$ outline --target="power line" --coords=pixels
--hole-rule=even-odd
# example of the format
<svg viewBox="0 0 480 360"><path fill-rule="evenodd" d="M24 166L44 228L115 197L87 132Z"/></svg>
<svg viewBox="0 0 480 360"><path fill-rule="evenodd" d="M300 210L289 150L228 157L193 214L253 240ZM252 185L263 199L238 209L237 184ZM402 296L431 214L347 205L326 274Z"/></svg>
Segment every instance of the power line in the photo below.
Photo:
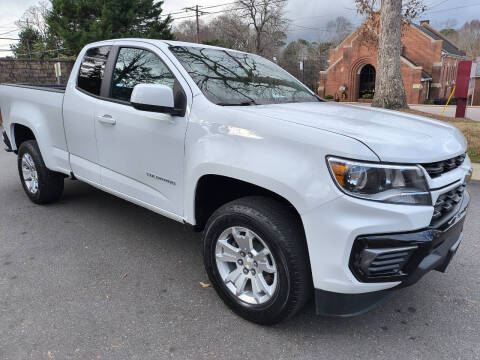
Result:
<svg viewBox="0 0 480 360"><path fill-rule="evenodd" d="M451 0L442 0L444 1L440 1L440 2L429 7L429 9L432 9L437 7Z"/></svg>
<svg viewBox="0 0 480 360"><path fill-rule="evenodd" d="M229 11L233 11L242 10L245 8L236 8L232 9L224 10L212 12L205 12L202 16L208 15L212 15L220 13L223 13ZM191 15L183 17L175 18L172 20L176 20L180 19L196 17L196 15Z"/></svg>
<svg viewBox="0 0 480 360"><path fill-rule="evenodd" d="M295 21L296 20L306 19L315 18L332 17L332 15L325 14L323 15L310 16L304 17L295 17Z"/></svg>
<svg viewBox="0 0 480 360"><path fill-rule="evenodd" d="M319 32L330 32L335 31L335 29L329 28L320 28L308 27L292 24L290 25L293 26L299 27L299 29L290 29L286 31L290 32L307 30L315 30ZM352 28L355 28L359 26L361 24L352 24Z"/></svg>
<svg viewBox="0 0 480 360"><path fill-rule="evenodd" d="M175 12L173 12L162 15L160 16L167 16L181 14L188 12L195 11L195 6L193 7L188 7ZM199 7L199 10L214 8L224 6L230 5L238 3L237 1L233 2L225 3L209 6L207 6L195 5Z"/></svg>
<svg viewBox="0 0 480 360"><path fill-rule="evenodd" d="M20 29L14 29L16 30L12 30L2 33L0 33L0 35L4 35L9 34L16 31L18 32Z"/></svg>
<svg viewBox="0 0 480 360"><path fill-rule="evenodd" d="M235 4L240 4L238 3L240 2L236 1L234 2L226 3L205 7L199 6L199 11L203 12L204 13L200 16L211 15L221 13L229 11L233 11L242 10L246 8L244 7L240 7L232 9L226 9L218 11L210 12L206 12L202 10L207 9L223 6ZM191 15L173 18L172 20L177 20L181 19L192 18L198 16L195 14ZM272 4L277 3L275 4L281 3L285 3L289 0L276 0L278 1L273 1ZM195 11L195 7L191 7L184 10Z"/></svg>
<svg viewBox="0 0 480 360"><path fill-rule="evenodd" d="M480 6L480 4L468 4L470 5L461 6L453 8L439 10L431 11L427 10L426 13L437 13L447 11L456 10L466 8L478 6Z"/></svg>
<svg viewBox="0 0 480 360"><path fill-rule="evenodd" d="M46 50L31 52L27 53L15 54L15 56L30 56L34 54L40 54L44 53L55 52L61 50L65 50L65 48L60 48L56 49ZM12 50L10 49L0 49L0 51L5 52L12 52Z"/></svg>

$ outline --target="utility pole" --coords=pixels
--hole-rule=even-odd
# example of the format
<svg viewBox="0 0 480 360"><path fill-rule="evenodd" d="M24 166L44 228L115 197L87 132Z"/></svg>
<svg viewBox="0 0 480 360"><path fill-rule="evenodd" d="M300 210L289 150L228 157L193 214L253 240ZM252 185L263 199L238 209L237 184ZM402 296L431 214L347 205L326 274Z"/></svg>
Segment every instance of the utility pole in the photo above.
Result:
<svg viewBox="0 0 480 360"><path fill-rule="evenodd" d="M197 4L195 8L196 16L196 42L199 43L200 43L199 28L199 7Z"/></svg>
<svg viewBox="0 0 480 360"><path fill-rule="evenodd" d="M59 59L59 51L58 42L56 38L55 40L55 44L57 56L57 59Z"/></svg>
<svg viewBox="0 0 480 360"><path fill-rule="evenodd" d="M29 59L31 60L32 58L30 46L30 41L27 37L26 42L27 40L27 48ZM30 19L26 19L27 27L27 29L30 29L29 20Z"/></svg>
<svg viewBox="0 0 480 360"><path fill-rule="evenodd" d="M305 59L303 56L302 61L302 77L303 79L302 81L305 85Z"/></svg>
<svg viewBox="0 0 480 360"><path fill-rule="evenodd" d="M305 83L305 58L302 54L302 61L299 62L300 68L301 73L302 71L302 83Z"/></svg>
<svg viewBox="0 0 480 360"><path fill-rule="evenodd" d="M199 17L202 15L208 14L207 13L200 10L200 6L198 5L193 6L195 7L187 7L183 9L186 11L191 11L195 12L196 22L196 43L200 43L200 30Z"/></svg>

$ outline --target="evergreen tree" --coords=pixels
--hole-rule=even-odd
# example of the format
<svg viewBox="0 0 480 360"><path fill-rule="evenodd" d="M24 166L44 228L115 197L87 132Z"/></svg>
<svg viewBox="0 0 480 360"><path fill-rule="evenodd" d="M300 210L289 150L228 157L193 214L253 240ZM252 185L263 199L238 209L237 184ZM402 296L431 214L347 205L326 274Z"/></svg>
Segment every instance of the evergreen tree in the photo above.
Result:
<svg viewBox="0 0 480 360"><path fill-rule="evenodd" d="M154 0L52 0L52 9L47 19L50 31L61 41L63 46L70 55L76 55L86 44L97 41L116 38L137 37L159 39L172 39L170 15L161 19L163 0L154 4Z"/></svg>
<svg viewBox="0 0 480 360"><path fill-rule="evenodd" d="M16 58L37 58L37 53L33 53L34 48L38 48L38 44L42 42L41 35L37 30L31 27L27 27L19 33L19 41L16 45L11 45L10 47Z"/></svg>

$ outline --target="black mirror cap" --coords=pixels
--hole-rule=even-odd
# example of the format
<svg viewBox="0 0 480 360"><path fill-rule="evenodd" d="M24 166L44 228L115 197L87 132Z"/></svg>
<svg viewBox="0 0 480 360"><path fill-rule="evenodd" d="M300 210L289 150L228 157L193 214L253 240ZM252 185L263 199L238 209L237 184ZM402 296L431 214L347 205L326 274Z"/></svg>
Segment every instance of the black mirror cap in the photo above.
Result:
<svg viewBox="0 0 480 360"><path fill-rule="evenodd" d="M182 108L168 107L159 106L155 105L143 104L131 102L132 107L133 107L138 110L152 112L162 113L169 114L173 116L184 117L186 112L186 110Z"/></svg>

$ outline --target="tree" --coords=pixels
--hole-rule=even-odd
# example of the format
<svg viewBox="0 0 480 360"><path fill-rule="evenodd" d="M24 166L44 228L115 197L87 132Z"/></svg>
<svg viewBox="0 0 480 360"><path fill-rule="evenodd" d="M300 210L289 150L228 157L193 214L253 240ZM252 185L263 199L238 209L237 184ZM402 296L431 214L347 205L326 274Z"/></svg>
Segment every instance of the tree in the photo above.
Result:
<svg viewBox="0 0 480 360"><path fill-rule="evenodd" d="M235 6L240 18L243 18L253 29L255 37L255 53L269 57L273 56L278 48L284 45L283 41L286 37L286 31L288 23L284 15L284 8L287 0L238 0Z"/></svg>
<svg viewBox="0 0 480 360"><path fill-rule="evenodd" d="M457 30L453 28L449 27L444 28L441 32L448 40L454 43L463 51L470 57L475 57L480 55L480 20L473 20L464 24L461 28Z"/></svg>
<svg viewBox="0 0 480 360"><path fill-rule="evenodd" d="M33 50L34 46L38 48L38 43L41 43L42 41L40 33L32 27L27 27L18 34L20 39L18 43L10 46L10 47L16 58L37 58L36 54L37 53L33 54Z"/></svg>
<svg viewBox="0 0 480 360"><path fill-rule="evenodd" d="M373 101L372 106L391 109L400 109L408 107L404 85L401 73L401 45L402 25L415 18L425 10L421 0L381 0L380 8L378 8L378 0L355 0L358 12L367 16L367 21L362 27L364 32L374 36L378 35L378 57L376 73L375 95Z"/></svg>
<svg viewBox="0 0 480 360"><path fill-rule="evenodd" d="M278 57L281 47L285 46L286 32L288 23L283 13L284 6L287 0L237 0L231 8L231 11L216 17L208 23L200 22L200 43L209 44L243 51L256 53L271 59ZM196 21L187 20L176 26L174 32L177 39L185 41L197 41L194 37L196 33Z"/></svg>
<svg viewBox="0 0 480 360"><path fill-rule="evenodd" d="M463 25L458 32L458 39L456 43L460 48L462 50L466 52L468 56L475 57L480 55L480 20L472 20L472 21Z"/></svg>
<svg viewBox="0 0 480 360"><path fill-rule="evenodd" d="M253 34L248 24L234 14L223 14L206 23L200 20L200 42L204 44L219 46L242 51L253 52L254 50L253 44L254 40ZM196 20L186 20L175 27L174 31L174 35L177 40L191 42L196 42Z"/></svg>
<svg viewBox="0 0 480 360"><path fill-rule="evenodd" d="M186 20L177 25L174 29L174 35L175 39L179 41L192 42L196 42L196 20ZM205 24L200 18L199 23L200 27L202 30L200 33L200 38L201 40L205 38L204 33Z"/></svg>
<svg viewBox="0 0 480 360"><path fill-rule="evenodd" d="M342 16L340 16L335 19L327 22L326 26L328 33L327 37L328 41L334 42L338 44L344 40L349 34L353 32L354 28L352 23L349 20Z"/></svg>
<svg viewBox="0 0 480 360"><path fill-rule="evenodd" d="M14 23L21 29L19 35L20 41L16 44L10 46L16 58L29 58L42 59L48 57L58 57L61 52L58 46L57 41L50 32L46 19L50 11L47 2L41 2L36 6L32 6L27 9L19 20Z"/></svg>
<svg viewBox="0 0 480 360"><path fill-rule="evenodd" d="M290 42L282 51L279 61L279 65L289 72L314 91L318 85L317 83L319 71L326 69L328 65L327 61L329 56L329 51L335 44L331 42L323 43L310 42L302 39ZM300 70L300 62L303 62L303 70Z"/></svg>
<svg viewBox="0 0 480 360"><path fill-rule="evenodd" d="M211 36L211 40L215 42L217 46L221 46L242 51L250 52L254 52L255 48L255 37L248 24L234 14L224 14L213 19L209 24L207 32Z"/></svg>
<svg viewBox="0 0 480 360"><path fill-rule="evenodd" d="M151 0L52 0L52 9L47 18L47 22L52 33L60 39L70 55L76 55L82 47L91 42L107 39L131 37L137 37L161 39L172 39L171 24L172 19L168 16L161 18L163 1L155 2Z"/></svg>

